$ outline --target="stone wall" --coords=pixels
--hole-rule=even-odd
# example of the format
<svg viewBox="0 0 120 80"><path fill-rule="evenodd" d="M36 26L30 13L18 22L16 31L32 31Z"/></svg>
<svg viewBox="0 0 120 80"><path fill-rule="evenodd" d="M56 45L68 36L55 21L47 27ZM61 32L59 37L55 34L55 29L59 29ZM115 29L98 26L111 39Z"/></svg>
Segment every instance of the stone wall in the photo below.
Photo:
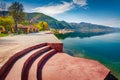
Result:
<svg viewBox="0 0 120 80"><path fill-rule="evenodd" d="M63 52L63 43L46 43L51 46L51 48L55 49L57 52Z"/></svg>

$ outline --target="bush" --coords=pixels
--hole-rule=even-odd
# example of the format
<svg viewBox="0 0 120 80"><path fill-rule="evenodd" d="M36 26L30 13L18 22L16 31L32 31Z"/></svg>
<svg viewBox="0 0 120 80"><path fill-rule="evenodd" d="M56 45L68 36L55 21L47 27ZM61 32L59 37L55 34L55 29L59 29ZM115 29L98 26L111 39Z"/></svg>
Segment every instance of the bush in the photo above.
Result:
<svg viewBox="0 0 120 80"><path fill-rule="evenodd" d="M59 31L57 29L51 28L50 31L54 34L59 34Z"/></svg>
<svg viewBox="0 0 120 80"><path fill-rule="evenodd" d="M0 17L0 26L3 26L5 30L5 32L9 33L7 32L11 31L13 24L14 26L14 21L12 17Z"/></svg>
<svg viewBox="0 0 120 80"><path fill-rule="evenodd" d="M26 26L30 25L29 21L25 20L20 23L25 26Z"/></svg>
<svg viewBox="0 0 120 80"><path fill-rule="evenodd" d="M5 32L5 28L2 26L0 26L0 34L4 32Z"/></svg>
<svg viewBox="0 0 120 80"><path fill-rule="evenodd" d="M41 30L48 30L49 28L49 26L47 22L40 21L37 25L38 29Z"/></svg>

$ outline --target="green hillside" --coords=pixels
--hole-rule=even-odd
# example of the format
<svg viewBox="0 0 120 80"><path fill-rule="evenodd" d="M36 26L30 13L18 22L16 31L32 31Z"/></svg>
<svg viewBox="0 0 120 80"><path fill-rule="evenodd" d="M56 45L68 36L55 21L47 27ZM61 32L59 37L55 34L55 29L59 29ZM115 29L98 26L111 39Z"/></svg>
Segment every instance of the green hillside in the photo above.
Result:
<svg viewBox="0 0 120 80"><path fill-rule="evenodd" d="M52 28L58 29L71 28L71 26L69 24L62 21L59 21L51 17L41 13L27 13L27 17L26 15L27 20L29 20L35 23L38 23L40 21L44 21L48 22L49 26Z"/></svg>
<svg viewBox="0 0 120 80"><path fill-rule="evenodd" d="M94 24L82 22L80 23L70 23L63 21L58 21L58 20L54 18L49 16L42 13L26 13L26 19L31 22L34 23L38 23L40 21L44 21L48 23L50 28L59 29L73 29L77 32L89 33L90 32L101 33L102 32L106 33L111 32L116 32L120 31L120 28L115 28L107 26ZM8 13L6 10L5 14L8 15ZM1 14L3 12L0 12L0 16Z"/></svg>

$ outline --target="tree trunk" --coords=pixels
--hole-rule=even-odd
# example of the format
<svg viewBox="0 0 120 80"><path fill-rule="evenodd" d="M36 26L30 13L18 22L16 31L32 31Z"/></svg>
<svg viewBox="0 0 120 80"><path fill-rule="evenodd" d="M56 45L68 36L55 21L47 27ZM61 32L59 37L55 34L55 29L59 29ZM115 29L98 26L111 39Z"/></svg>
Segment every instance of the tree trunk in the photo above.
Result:
<svg viewBox="0 0 120 80"><path fill-rule="evenodd" d="M17 22L15 20L15 32L18 32Z"/></svg>
<svg viewBox="0 0 120 80"><path fill-rule="evenodd" d="M42 21L42 26L44 31L45 30L44 27L44 23Z"/></svg>

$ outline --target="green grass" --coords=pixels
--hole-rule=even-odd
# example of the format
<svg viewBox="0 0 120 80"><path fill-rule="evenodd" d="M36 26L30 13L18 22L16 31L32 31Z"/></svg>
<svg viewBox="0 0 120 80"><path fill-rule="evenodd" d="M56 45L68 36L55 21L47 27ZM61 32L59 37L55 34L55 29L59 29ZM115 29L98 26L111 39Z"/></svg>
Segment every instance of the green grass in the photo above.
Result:
<svg viewBox="0 0 120 80"><path fill-rule="evenodd" d="M0 37L4 37L9 35L7 34L1 33L0 36Z"/></svg>

